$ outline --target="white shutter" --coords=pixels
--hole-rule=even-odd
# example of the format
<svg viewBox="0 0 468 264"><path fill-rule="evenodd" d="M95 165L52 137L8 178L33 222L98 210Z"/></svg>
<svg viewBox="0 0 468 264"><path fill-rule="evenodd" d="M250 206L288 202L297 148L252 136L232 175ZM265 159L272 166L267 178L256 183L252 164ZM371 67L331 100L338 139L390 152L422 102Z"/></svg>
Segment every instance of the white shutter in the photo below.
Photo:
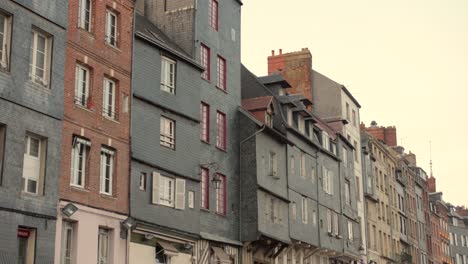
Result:
<svg viewBox="0 0 468 264"><path fill-rule="evenodd" d="M176 188L175 204L175 208L178 209L184 210L185 208L185 180L181 179L176 179Z"/></svg>
<svg viewBox="0 0 468 264"><path fill-rule="evenodd" d="M160 203L159 186L159 181L160 173L156 172L153 172L152 181L152 203L154 204L158 204Z"/></svg>

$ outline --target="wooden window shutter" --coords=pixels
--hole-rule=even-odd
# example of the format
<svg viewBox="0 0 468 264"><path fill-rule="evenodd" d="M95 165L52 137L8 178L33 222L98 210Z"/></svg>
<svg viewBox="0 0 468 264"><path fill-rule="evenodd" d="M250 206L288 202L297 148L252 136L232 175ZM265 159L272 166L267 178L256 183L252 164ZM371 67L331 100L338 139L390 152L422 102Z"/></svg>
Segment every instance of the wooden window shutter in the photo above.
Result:
<svg viewBox="0 0 468 264"><path fill-rule="evenodd" d="M177 209L184 210L185 208L185 180L181 179L176 179L176 186L175 207Z"/></svg>
<svg viewBox="0 0 468 264"><path fill-rule="evenodd" d="M159 185L159 181L160 173L156 172L153 172L152 181L152 203L155 204L159 204L160 202Z"/></svg>

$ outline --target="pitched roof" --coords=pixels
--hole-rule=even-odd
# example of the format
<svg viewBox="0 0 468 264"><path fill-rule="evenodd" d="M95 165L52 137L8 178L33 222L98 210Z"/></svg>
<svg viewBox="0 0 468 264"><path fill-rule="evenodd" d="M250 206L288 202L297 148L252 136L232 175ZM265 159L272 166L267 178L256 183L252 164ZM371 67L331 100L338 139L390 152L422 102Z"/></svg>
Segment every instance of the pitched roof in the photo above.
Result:
<svg viewBox="0 0 468 264"><path fill-rule="evenodd" d="M243 99L242 102L242 107L246 109L247 110L252 111L256 110L265 109L272 103L273 97L274 96L262 96L264 97L259 97L247 99Z"/></svg>

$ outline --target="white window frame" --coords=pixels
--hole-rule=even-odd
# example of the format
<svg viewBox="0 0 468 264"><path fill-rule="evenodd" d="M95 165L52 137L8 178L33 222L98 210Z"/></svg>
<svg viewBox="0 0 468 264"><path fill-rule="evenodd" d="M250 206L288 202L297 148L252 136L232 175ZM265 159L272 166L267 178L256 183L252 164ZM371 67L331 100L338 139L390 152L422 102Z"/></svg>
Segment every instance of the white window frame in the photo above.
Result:
<svg viewBox="0 0 468 264"><path fill-rule="evenodd" d="M162 56L161 59L161 90L171 94L175 94L176 69L176 61L175 61L164 56Z"/></svg>
<svg viewBox="0 0 468 264"><path fill-rule="evenodd" d="M306 197L302 197L301 209L302 218L302 222L303 224L307 224L308 222L308 202Z"/></svg>
<svg viewBox="0 0 468 264"><path fill-rule="evenodd" d="M101 157L100 184L100 193L103 194L112 196L113 182L114 165L115 153L114 151L104 147L102 147L101 150ZM109 189L107 191L106 189L106 184L108 184L107 188Z"/></svg>
<svg viewBox="0 0 468 264"><path fill-rule="evenodd" d="M91 28L92 12L92 0L79 0L78 17L78 27L89 32L91 32ZM86 21L86 13L88 13L88 21ZM88 5L88 9L86 9L86 5Z"/></svg>
<svg viewBox="0 0 468 264"><path fill-rule="evenodd" d="M117 47L118 39L118 15L114 12L108 9L106 11L106 17L105 38L105 42L109 45L115 47ZM110 20L113 16L115 19L115 23L113 26L110 22Z"/></svg>
<svg viewBox="0 0 468 264"><path fill-rule="evenodd" d="M352 222L348 220L347 222L348 230L348 240L352 241L354 238L353 231L353 227Z"/></svg>
<svg viewBox="0 0 468 264"><path fill-rule="evenodd" d="M295 220L297 219L297 207L295 202L292 202L291 205L291 209L292 219Z"/></svg>
<svg viewBox="0 0 468 264"><path fill-rule="evenodd" d="M166 117L162 116L161 115L160 122L160 145L171 149L175 149L175 121Z"/></svg>
<svg viewBox="0 0 468 264"><path fill-rule="evenodd" d="M112 230L107 229L103 228L100 227L98 233L98 250L97 255L98 253L98 264L107 264L111 263L110 258L110 250L111 240ZM100 254L104 252L103 251L108 254ZM105 247L105 249L102 248Z"/></svg>
<svg viewBox="0 0 468 264"><path fill-rule="evenodd" d="M1 51L0 60L0 67L3 69L8 69L9 67L10 57L9 59L10 54L11 36L11 15L6 14L0 11L0 19L3 19L4 23L4 27L1 29L0 34L0 40L1 38L0 47L0 53Z"/></svg>
<svg viewBox="0 0 468 264"><path fill-rule="evenodd" d="M81 138L75 137L74 136L73 141L71 159L70 185L75 187L84 188L85 186L86 173L86 169L89 148L92 144L87 140ZM81 158L81 168L77 168L77 164L79 164ZM81 185L80 182L80 171L81 173Z"/></svg>
<svg viewBox="0 0 468 264"><path fill-rule="evenodd" d="M227 213L227 186L226 180L227 180L225 175L219 174L219 178L220 182L218 183L219 187L216 188L216 213L225 216Z"/></svg>
<svg viewBox="0 0 468 264"><path fill-rule="evenodd" d="M292 127L293 125L293 112L291 108L289 106L287 109L287 121L288 125Z"/></svg>
<svg viewBox="0 0 468 264"><path fill-rule="evenodd" d="M43 168L42 164L44 160L43 154L43 149L44 140L36 136L29 134L25 135L25 148L22 177L23 181L22 191L27 193L34 194L38 195L39 193ZM38 147L37 152L37 156L31 155L31 141L33 140L37 141ZM29 185L33 182L37 183L36 184L34 192L29 192Z"/></svg>
<svg viewBox="0 0 468 264"><path fill-rule="evenodd" d="M116 82L110 79L106 78L104 78L103 85L103 98L102 115L107 118L114 120L116 119L116 95L117 91Z"/></svg>
<svg viewBox="0 0 468 264"><path fill-rule="evenodd" d="M332 234L333 230L333 214L331 210L329 209L327 209L327 232L330 234Z"/></svg>
<svg viewBox="0 0 468 264"><path fill-rule="evenodd" d="M52 37L42 32L37 29L33 28L32 30L30 52L30 67L29 76L33 82L47 87L49 85L51 61L51 57ZM37 60L38 54L40 54L43 53L44 58L44 62L41 69L37 64ZM37 46L39 37L44 39L44 51L39 51ZM42 76L38 76L38 70L42 70L43 72Z"/></svg>
<svg viewBox="0 0 468 264"><path fill-rule="evenodd" d="M269 172L271 176L276 176L278 175L277 164L277 154L275 152L271 151L269 153Z"/></svg>
<svg viewBox="0 0 468 264"><path fill-rule="evenodd" d="M147 173L143 172L140 172L139 181L139 190L144 191L146 191L147 183Z"/></svg>
<svg viewBox="0 0 468 264"><path fill-rule="evenodd" d="M298 128L299 132L303 133L304 135L305 133L305 121L303 116L302 115L298 113Z"/></svg>
<svg viewBox="0 0 468 264"><path fill-rule="evenodd" d="M351 201L350 188L351 183L347 180L345 180L345 201L346 205L351 205Z"/></svg>
<svg viewBox="0 0 468 264"><path fill-rule="evenodd" d="M333 212L333 233L334 235L338 235L339 233L339 223L338 214L335 212Z"/></svg>
<svg viewBox="0 0 468 264"><path fill-rule="evenodd" d="M307 177L306 166L306 154L303 152L301 152L300 163L300 176L305 179Z"/></svg>
<svg viewBox="0 0 468 264"><path fill-rule="evenodd" d="M322 147L327 150L329 150L329 143L330 139L328 133L324 131L322 131Z"/></svg>
<svg viewBox="0 0 468 264"><path fill-rule="evenodd" d="M74 100L75 104L85 107L89 106L88 105L89 94L90 80L90 70L86 67L79 64L76 64L75 71L75 93Z"/></svg>
<svg viewBox="0 0 468 264"><path fill-rule="evenodd" d="M175 179L173 178L160 175L159 178L159 204L170 207L174 207L175 205Z"/></svg>
<svg viewBox="0 0 468 264"><path fill-rule="evenodd" d="M73 260L75 248L75 243L74 239L75 233L74 223L67 221L63 221L62 228L62 233L61 254L61 262L62 264L69 263L74 263Z"/></svg>

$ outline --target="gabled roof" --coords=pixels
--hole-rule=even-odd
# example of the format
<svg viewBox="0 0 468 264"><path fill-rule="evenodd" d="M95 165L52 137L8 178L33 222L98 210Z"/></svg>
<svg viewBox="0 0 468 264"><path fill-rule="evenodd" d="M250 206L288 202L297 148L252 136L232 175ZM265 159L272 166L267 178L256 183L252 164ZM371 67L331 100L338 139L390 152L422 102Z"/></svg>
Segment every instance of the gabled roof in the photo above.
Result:
<svg viewBox="0 0 468 264"><path fill-rule="evenodd" d="M242 100L242 107L246 109L246 110L253 111L257 110L266 109L269 107L272 102L273 98L273 96L262 96L264 97L260 97L245 99Z"/></svg>
<svg viewBox="0 0 468 264"><path fill-rule="evenodd" d="M203 66L196 61L165 34L155 25L146 17L136 13L135 16L135 36L145 40L176 57L189 63L201 70L205 70Z"/></svg>

